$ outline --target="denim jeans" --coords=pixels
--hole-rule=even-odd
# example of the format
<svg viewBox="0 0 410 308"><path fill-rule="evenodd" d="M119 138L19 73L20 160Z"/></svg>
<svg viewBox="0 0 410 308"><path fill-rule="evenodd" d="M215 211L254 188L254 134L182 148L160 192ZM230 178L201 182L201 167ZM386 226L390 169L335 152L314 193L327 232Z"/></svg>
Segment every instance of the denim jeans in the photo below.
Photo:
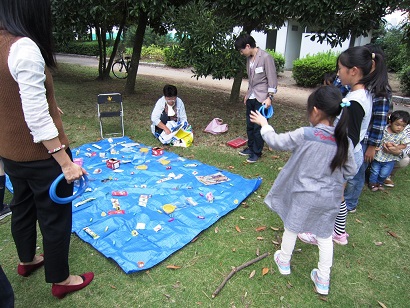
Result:
<svg viewBox="0 0 410 308"><path fill-rule="evenodd" d="M383 185L385 180L391 173L394 167L396 162L394 161L385 162L381 162L374 160L371 165L369 183L375 184L379 184Z"/></svg>
<svg viewBox="0 0 410 308"><path fill-rule="evenodd" d="M359 198L363 189L365 182L365 172L368 166L368 163L364 162L363 158L365 153L367 149L367 145L362 144L362 151L355 152L354 154L356 165L357 163L358 170L356 174L353 179L347 181L344 193L344 197L346 202L346 206L348 211L354 210L357 206Z"/></svg>

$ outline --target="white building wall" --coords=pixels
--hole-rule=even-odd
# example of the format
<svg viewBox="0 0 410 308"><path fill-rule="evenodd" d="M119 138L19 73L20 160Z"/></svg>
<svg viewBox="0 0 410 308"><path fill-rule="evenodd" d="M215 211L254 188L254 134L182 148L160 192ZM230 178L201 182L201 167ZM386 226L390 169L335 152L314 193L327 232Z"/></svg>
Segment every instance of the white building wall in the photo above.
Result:
<svg viewBox="0 0 410 308"><path fill-rule="evenodd" d="M276 49L275 51L284 55L286 50L287 34L287 27L288 23L286 20L285 25L285 26L277 30L277 34Z"/></svg>
<svg viewBox="0 0 410 308"><path fill-rule="evenodd" d="M326 52L330 50L334 51L335 52L341 52L345 50L349 47L349 40L343 42L342 46L338 45L337 46L332 48L330 45L325 42L321 44L316 41L311 41L310 39L310 35L314 33L303 33L302 35L301 48L299 58L303 58L307 56L308 54L310 55L314 55L320 52Z"/></svg>
<svg viewBox="0 0 410 308"><path fill-rule="evenodd" d="M266 49L266 39L267 35L266 34L262 32L258 32L252 31L251 34L251 36L255 39L257 47L259 47L264 50Z"/></svg>

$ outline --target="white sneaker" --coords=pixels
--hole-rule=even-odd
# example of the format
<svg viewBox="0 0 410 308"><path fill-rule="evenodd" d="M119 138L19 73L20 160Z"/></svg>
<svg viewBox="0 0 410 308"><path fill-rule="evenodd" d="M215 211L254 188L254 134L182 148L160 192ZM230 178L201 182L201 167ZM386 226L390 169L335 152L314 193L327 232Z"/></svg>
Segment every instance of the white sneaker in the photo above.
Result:
<svg viewBox="0 0 410 308"><path fill-rule="evenodd" d="M291 273L290 266L290 262L284 262L280 260L280 250L279 250L275 252L274 256L274 260L278 268L279 272L283 275L288 275Z"/></svg>
<svg viewBox="0 0 410 308"><path fill-rule="evenodd" d="M311 279L314 283L316 292L322 295L328 295L329 291L329 279L325 280L320 278L317 274L318 269L313 269L311 272Z"/></svg>

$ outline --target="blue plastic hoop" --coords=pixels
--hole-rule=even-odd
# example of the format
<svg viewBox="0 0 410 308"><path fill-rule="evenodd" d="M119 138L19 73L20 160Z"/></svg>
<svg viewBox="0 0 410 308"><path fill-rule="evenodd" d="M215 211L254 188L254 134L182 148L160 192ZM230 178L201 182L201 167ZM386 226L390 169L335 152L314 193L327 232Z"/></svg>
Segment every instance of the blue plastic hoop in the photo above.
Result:
<svg viewBox="0 0 410 308"><path fill-rule="evenodd" d="M60 204L64 204L68 203L72 201L81 195L86 190L88 183L88 178L85 174L79 179L80 183L79 184L80 186L76 192L76 193L71 196L63 198L57 196L56 191L58 183L63 179L65 179L64 174L60 174L53 182L50 187L49 191L49 195L52 200L56 203Z"/></svg>
<svg viewBox="0 0 410 308"><path fill-rule="evenodd" d="M274 110L272 105L271 104L269 108L266 108L263 104L259 109L258 111L267 119L268 119L274 115Z"/></svg>

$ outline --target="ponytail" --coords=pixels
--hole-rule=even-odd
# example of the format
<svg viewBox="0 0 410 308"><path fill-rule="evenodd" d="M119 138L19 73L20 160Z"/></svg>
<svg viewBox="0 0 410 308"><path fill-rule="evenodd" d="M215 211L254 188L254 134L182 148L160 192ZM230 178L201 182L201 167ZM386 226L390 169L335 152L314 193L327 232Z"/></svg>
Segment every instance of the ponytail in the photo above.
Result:
<svg viewBox="0 0 410 308"><path fill-rule="evenodd" d="M335 128L334 136L335 136L337 147L337 151L330 165L332 172L337 168L341 167L347 162L349 145L348 134L347 128L348 128L349 113L346 109L350 104L350 102L346 102L343 100L341 104L341 116Z"/></svg>
<svg viewBox="0 0 410 308"><path fill-rule="evenodd" d="M375 45L367 45L365 46L358 46L349 48L340 54L337 61L348 68L358 67L362 71L363 77L358 83L363 85L376 97L383 97L388 98L391 94L391 88L388 82L387 66L386 65L383 51Z"/></svg>
<svg viewBox="0 0 410 308"><path fill-rule="evenodd" d="M336 141L337 149L335 156L334 156L330 165L332 172L337 168L341 167L347 162L348 156L349 143L347 131L349 114L346 109L346 107L350 106L350 102L346 99L342 99L342 95L339 89L335 86L321 86L314 91L308 98L307 110L309 115L315 107L325 113L329 118L329 120L334 121L341 113L341 116L335 128L334 135Z"/></svg>

